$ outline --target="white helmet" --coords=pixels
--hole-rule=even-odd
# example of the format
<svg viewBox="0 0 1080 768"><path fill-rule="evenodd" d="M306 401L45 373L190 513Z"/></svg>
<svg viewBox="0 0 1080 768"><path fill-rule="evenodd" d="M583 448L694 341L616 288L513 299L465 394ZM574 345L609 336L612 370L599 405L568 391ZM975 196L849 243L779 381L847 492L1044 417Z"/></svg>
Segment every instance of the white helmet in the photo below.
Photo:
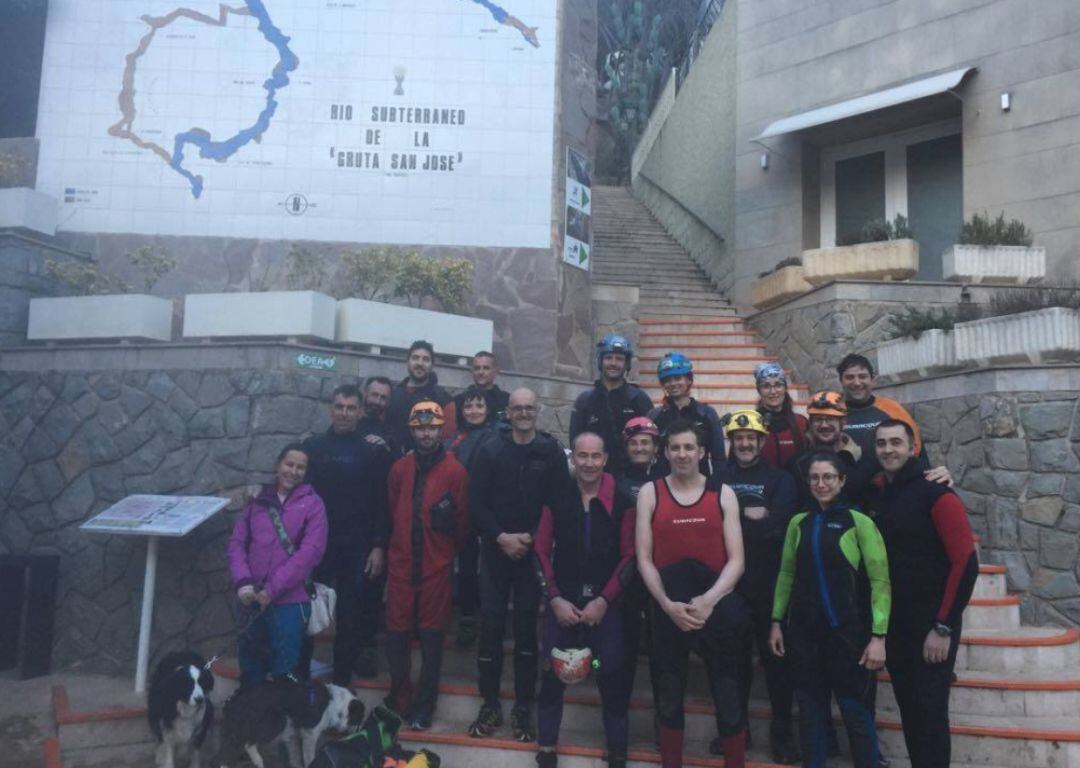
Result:
<svg viewBox="0 0 1080 768"><path fill-rule="evenodd" d="M568 649L552 648L551 655L552 669L559 680L565 684L572 684L580 682L586 678L592 665L593 657L590 647Z"/></svg>

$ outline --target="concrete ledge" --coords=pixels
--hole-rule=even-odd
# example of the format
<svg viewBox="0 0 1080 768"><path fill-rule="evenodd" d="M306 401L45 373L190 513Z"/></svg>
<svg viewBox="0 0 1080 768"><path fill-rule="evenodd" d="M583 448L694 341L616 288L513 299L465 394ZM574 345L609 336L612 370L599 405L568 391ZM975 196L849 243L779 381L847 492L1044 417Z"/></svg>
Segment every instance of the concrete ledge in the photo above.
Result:
<svg viewBox="0 0 1080 768"><path fill-rule="evenodd" d="M425 339L433 344L437 354L470 357L478 351L492 349L494 328L491 320L359 299L346 299L337 302L335 337L336 342L355 343L406 350L412 342L418 339Z"/></svg>
<svg viewBox="0 0 1080 768"><path fill-rule="evenodd" d="M101 295L30 299L27 338L32 341L127 338L169 341L172 336L173 300L140 294Z"/></svg>
<svg viewBox="0 0 1080 768"><path fill-rule="evenodd" d="M965 396L1011 392L1080 391L1080 364L1065 364L1054 366L1033 366L1029 365L1003 366L979 370L965 370L910 382L877 387L875 393L894 399L902 403L911 404Z"/></svg>
<svg viewBox="0 0 1080 768"><path fill-rule="evenodd" d="M614 302L632 304L636 304L639 302L640 288L636 286L592 283L591 288L591 295L592 301Z"/></svg>
<svg viewBox="0 0 1080 768"><path fill-rule="evenodd" d="M15 228L30 230L53 236L56 231L58 208L58 202L55 198L27 187L15 187L17 188L0 189L0 229Z"/></svg>
<svg viewBox="0 0 1080 768"><path fill-rule="evenodd" d="M336 302L330 296L312 291L273 291L261 292L189 294L185 297L183 333L185 337L223 338L282 336L327 339L334 339Z"/></svg>

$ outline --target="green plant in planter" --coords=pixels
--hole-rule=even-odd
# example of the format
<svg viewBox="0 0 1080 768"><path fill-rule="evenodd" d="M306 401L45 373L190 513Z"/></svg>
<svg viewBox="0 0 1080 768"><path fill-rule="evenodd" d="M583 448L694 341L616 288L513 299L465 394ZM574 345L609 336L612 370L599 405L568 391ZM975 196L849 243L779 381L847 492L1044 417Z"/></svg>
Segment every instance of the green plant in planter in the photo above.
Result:
<svg viewBox="0 0 1080 768"><path fill-rule="evenodd" d="M784 268L792 266L802 266L802 259L798 256L794 256L783 259L772 268L759 273L758 277L761 278L765 277Z"/></svg>
<svg viewBox="0 0 1080 768"><path fill-rule="evenodd" d="M121 277L104 272L98 262L92 259L82 260L63 260L45 259L46 274L64 283L77 295L87 296L92 295L124 294L132 291L132 285ZM145 245L127 253L126 257L130 264L142 275L143 289L150 293L161 277L176 267L176 260L161 246Z"/></svg>
<svg viewBox="0 0 1080 768"><path fill-rule="evenodd" d="M144 291L149 293L162 277L176 268L176 261L164 247L147 245L138 248L126 254L128 261L142 274Z"/></svg>
<svg viewBox="0 0 1080 768"><path fill-rule="evenodd" d="M356 296L368 300L387 300L399 271L403 255L400 249L391 247L371 247L356 251L349 251L342 254L345 287L343 292L347 295Z"/></svg>
<svg viewBox="0 0 1080 768"><path fill-rule="evenodd" d="M27 165L27 160L22 156L13 152L0 152L0 188L19 186L22 180L24 171Z"/></svg>
<svg viewBox="0 0 1080 768"><path fill-rule="evenodd" d="M1080 285L1066 284L1059 287L1051 287L1047 286L1020 290L1002 290L995 292L981 314L982 317L993 317L1010 315L1053 307L1061 307L1069 309L1080 309Z"/></svg>
<svg viewBox="0 0 1080 768"><path fill-rule="evenodd" d="M286 256L287 271L286 278L286 283L291 290L300 290L323 291L327 288L328 277L323 256L303 247L293 245Z"/></svg>
<svg viewBox="0 0 1080 768"><path fill-rule="evenodd" d="M976 212L969 221L962 224L958 240L959 244L985 246L1016 246L1031 247L1034 235L1020 219L1006 220L1003 212L993 221L986 212L982 214Z"/></svg>
<svg viewBox="0 0 1080 768"><path fill-rule="evenodd" d="M858 233L853 233L839 239L837 244L842 246L902 239L912 239L913 235L907 217L898 213L892 222L885 219L875 219L866 223Z"/></svg>
<svg viewBox="0 0 1080 768"><path fill-rule="evenodd" d="M947 309L943 309L939 311L932 309L923 309L908 306L901 314L892 316L886 331L888 338L892 339L909 337L917 340L925 331L939 329L948 332L952 331L956 322L956 314Z"/></svg>
<svg viewBox="0 0 1080 768"><path fill-rule="evenodd" d="M130 284L121 278L102 271L99 264L93 260L83 260L60 261L46 258L45 269L47 275L65 284L77 296L86 296L129 293L131 289Z"/></svg>

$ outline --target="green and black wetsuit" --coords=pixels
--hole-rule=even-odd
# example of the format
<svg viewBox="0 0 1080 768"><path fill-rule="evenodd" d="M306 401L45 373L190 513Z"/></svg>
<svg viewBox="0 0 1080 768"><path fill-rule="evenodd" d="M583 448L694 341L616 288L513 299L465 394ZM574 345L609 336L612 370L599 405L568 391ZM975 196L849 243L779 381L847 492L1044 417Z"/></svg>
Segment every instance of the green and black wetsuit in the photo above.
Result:
<svg viewBox="0 0 1080 768"><path fill-rule="evenodd" d="M835 693L850 739L854 768L876 768L879 761L873 715L875 673L858 664L871 635L884 637L888 629L891 595L888 565L884 542L872 519L841 500L827 509L796 514L788 525L774 599L772 618L777 621L787 620L785 647L793 674L800 711L800 731L805 767L818 768L826 763L826 727L830 689Z"/></svg>

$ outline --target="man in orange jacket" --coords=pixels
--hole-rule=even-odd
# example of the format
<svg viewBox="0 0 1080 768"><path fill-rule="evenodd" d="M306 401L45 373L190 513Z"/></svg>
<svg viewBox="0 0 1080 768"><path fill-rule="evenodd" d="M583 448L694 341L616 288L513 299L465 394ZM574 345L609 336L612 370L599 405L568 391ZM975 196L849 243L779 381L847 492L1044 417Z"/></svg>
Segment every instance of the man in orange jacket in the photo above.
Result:
<svg viewBox="0 0 1080 768"><path fill-rule="evenodd" d="M440 436L445 421L441 407L433 401L423 401L412 406L408 423L416 449L392 465L388 482L391 523L388 564L387 633L387 657L392 685L386 703L397 712L405 713L412 729L430 729L437 697L444 634L450 621L453 561L469 530L467 474L463 466L444 449ZM419 637L421 650L421 673L414 693L410 678L411 656L410 641L414 629Z"/></svg>

